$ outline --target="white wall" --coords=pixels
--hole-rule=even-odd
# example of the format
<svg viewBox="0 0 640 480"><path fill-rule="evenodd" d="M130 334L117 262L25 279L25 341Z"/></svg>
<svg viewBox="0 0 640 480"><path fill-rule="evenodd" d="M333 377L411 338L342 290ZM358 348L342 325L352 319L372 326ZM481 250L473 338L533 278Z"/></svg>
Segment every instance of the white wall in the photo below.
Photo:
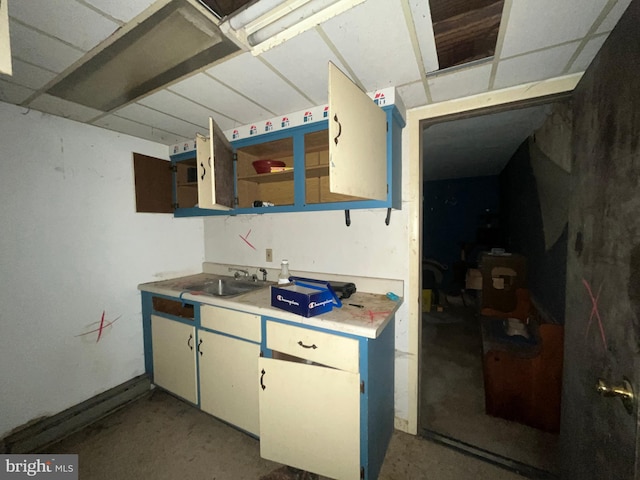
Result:
<svg viewBox="0 0 640 480"><path fill-rule="evenodd" d="M278 268L282 259L288 259L291 270L406 280L408 269L407 209L392 211L389 227L385 223L386 209L366 210L351 210L351 226L346 227L344 211L246 215L234 217L210 217L205 220L205 256L207 261L259 267ZM396 315L396 386L395 391L396 427L404 429L408 415L406 354L407 350L407 306L403 303ZM267 263L265 257L265 248L273 248L273 263ZM256 249L250 247L240 236L246 238Z"/></svg>
<svg viewBox="0 0 640 480"><path fill-rule="evenodd" d="M0 223L2 230L0 236L0 438L12 429L39 417L57 413L144 372L139 283L200 271L204 255L202 219L175 219L169 214L137 214L135 208L132 151L167 159L168 150L166 146L0 102ZM80 335L98 327L104 310L106 321L118 320L104 331L98 343L96 333Z"/></svg>

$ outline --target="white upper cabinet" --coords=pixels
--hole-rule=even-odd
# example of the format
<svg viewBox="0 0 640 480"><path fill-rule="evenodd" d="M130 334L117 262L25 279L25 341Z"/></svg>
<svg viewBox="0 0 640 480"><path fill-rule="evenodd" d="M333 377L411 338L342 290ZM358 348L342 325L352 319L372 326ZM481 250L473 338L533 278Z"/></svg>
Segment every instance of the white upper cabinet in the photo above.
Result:
<svg viewBox="0 0 640 480"><path fill-rule="evenodd" d="M329 62L329 133L330 155L329 160L331 192L350 196L382 201L387 199L387 136L386 115L371 99L367 94L360 89L343 73L333 64Z"/></svg>
<svg viewBox="0 0 640 480"><path fill-rule="evenodd" d="M221 210L231 210L234 206L234 184L233 149L226 138L213 120L209 117L209 138L197 135L196 142L198 196L199 208Z"/></svg>

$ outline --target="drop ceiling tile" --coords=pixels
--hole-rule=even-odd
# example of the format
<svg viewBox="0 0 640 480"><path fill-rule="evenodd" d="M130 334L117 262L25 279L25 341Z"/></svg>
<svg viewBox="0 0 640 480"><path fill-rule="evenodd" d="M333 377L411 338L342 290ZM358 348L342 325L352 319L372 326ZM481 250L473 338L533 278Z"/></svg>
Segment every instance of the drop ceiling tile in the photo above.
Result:
<svg viewBox="0 0 640 480"><path fill-rule="evenodd" d="M103 112L56 97L46 94L37 96L34 100L30 102L28 106L36 110L67 118L81 122L86 122L102 114Z"/></svg>
<svg viewBox="0 0 640 480"><path fill-rule="evenodd" d="M486 62L480 65L468 68L455 69L432 77L428 77L429 87L433 102L439 102L471 95L487 91L489 87L489 83L492 66L492 62Z"/></svg>
<svg viewBox="0 0 640 480"><path fill-rule="evenodd" d="M12 59L13 69L13 75L11 76L0 74L0 78L36 90L42 87L56 76L54 73L26 63L18 59Z"/></svg>
<svg viewBox="0 0 640 480"><path fill-rule="evenodd" d="M163 90L139 100L137 103L150 107L154 109L177 117L188 122L198 125L204 128L208 128L208 117L213 115L212 111L180 96L168 90Z"/></svg>
<svg viewBox="0 0 640 480"><path fill-rule="evenodd" d="M611 10L598 28L597 33L602 33L611 31L617 23L621 17L624 12L628 7L632 0L618 0L614 6Z"/></svg>
<svg viewBox="0 0 640 480"><path fill-rule="evenodd" d="M10 22L10 28L11 44L13 56L25 61L36 65L53 72L59 73L83 56L83 52L60 41L52 38L28 28L16 22Z"/></svg>
<svg viewBox="0 0 640 480"><path fill-rule="evenodd" d="M89 50L106 38L120 26L79 2L67 0L30 0L26 1L9 2L9 12L10 16L41 31L67 42L85 51ZM60 21L51 21L56 18Z"/></svg>
<svg viewBox="0 0 640 480"><path fill-rule="evenodd" d="M142 105L134 103L116 111L112 112L114 115L138 122L139 123L157 128L174 134L180 136L193 139L198 132L204 135L208 134L208 128L198 126Z"/></svg>
<svg viewBox="0 0 640 480"><path fill-rule="evenodd" d="M93 125L107 129L157 142L162 144L169 145L186 141L192 140L192 138L182 136L153 127L113 115L108 115L92 123Z"/></svg>
<svg viewBox="0 0 640 480"><path fill-rule="evenodd" d="M89 4L90 4L114 18L126 23L142 12L151 5L155 3L155 0L84 0Z"/></svg>
<svg viewBox="0 0 640 480"><path fill-rule="evenodd" d="M505 60L499 62L494 84L494 88L502 88L555 77L563 74L568 62L580 43L579 41L541 51L531 53Z"/></svg>
<svg viewBox="0 0 640 480"><path fill-rule="evenodd" d="M310 100L306 98L256 57L247 52L215 66L207 71L211 76L240 93L271 112L273 116L301 110L310 106Z"/></svg>
<svg viewBox="0 0 640 480"><path fill-rule="evenodd" d="M585 71L596 55L606 40L609 34L603 34L589 40L571 66L568 73L573 73Z"/></svg>
<svg viewBox="0 0 640 480"><path fill-rule="evenodd" d="M401 98L406 108L409 109L428 104L427 103L427 99L424 87L422 81L418 81L403 86L397 87L397 93Z"/></svg>
<svg viewBox="0 0 640 480"><path fill-rule="evenodd" d="M534 2L516 1L512 2L502 49L500 54L501 58L505 58L582 38L587 35L592 25L607 4L607 0L564 0L560 2L556 0L538 0Z"/></svg>
<svg viewBox="0 0 640 480"><path fill-rule="evenodd" d="M273 117L273 113L265 109L205 74L201 73L186 79L168 88L170 90L178 93L209 109L238 122L232 126L240 125Z"/></svg>
<svg viewBox="0 0 640 480"><path fill-rule="evenodd" d="M345 69L339 59L316 30L309 30L263 53L261 57L275 68L305 93L313 105L319 105L326 104L328 100L328 61L332 62L340 68ZM309 52L313 52L312 56Z"/></svg>
<svg viewBox="0 0 640 480"><path fill-rule="evenodd" d="M10 82L0 78L0 101L8 103L17 104L21 103L34 93L34 91L30 89L24 87Z"/></svg>
<svg viewBox="0 0 640 480"><path fill-rule="evenodd" d="M438 71L439 66L431 16L429 2L422 0L410 0L409 4L411 11L418 41L422 57L422 61L426 72Z"/></svg>
<svg viewBox="0 0 640 480"><path fill-rule="evenodd" d="M400 0L369 0L328 21L321 27L329 37L363 86L366 91L373 91L382 88L410 83L420 79L420 72L416 63L416 58L412 48L410 38Z"/></svg>

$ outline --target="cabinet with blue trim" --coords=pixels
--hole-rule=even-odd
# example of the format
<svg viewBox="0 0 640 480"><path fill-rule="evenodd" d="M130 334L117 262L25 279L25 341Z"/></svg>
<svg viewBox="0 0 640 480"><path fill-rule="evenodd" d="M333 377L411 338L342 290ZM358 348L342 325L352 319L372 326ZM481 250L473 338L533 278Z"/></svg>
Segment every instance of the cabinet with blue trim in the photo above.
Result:
<svg viewBox="0 0 640 480"><path fill-rule="evenodd" d="M346 210L362 208L401 208L401 132L405 122L397 105L376 103L337 68L330 63L329 72L329 105L321 112L322 120L307 122L308 116L299 125L287 127L288 118L283 116L278 129L272 129L273 122L267 121L263 132L254 125L249 126L246 138L237 137L227 147L222 140L223 134L211 121L209 138L199 137L195 159L193 151L179 153L170 157L179 170L174 173L174 194L177 205L174 216L191 216L324 210ZM286 166L279 171L257 173L252 162L262 159L279 160ZM181 181L180 169L191 168L189 187Z"/></svg>
<svg viewBox="0 0 640 480"><path fill-rule="evenodd" d="M208 413L259 438L261 457L331 478L375 480L378 476L394 429L394 331L393 308L387 308L387 299L371 301L374 295L359 293L362 302L388 315L377 334L369 336L294 321L298 316L270 308L269 289L258 290L238 302L225 301L224 308L215 302L201 303L183 288L188 282L176 281L174 294L166 287L142 286L142 298L146 370L153 383L183 398ZM342 324L334 318L351 318L352 313L340 311L327 314L325 322Z"/></svg>
<svg viewBox="0 0 640 480"><path fill-rule="evenodd" d="M204 411L249 433L257 436L259 432L258 407L258 359L260 355L261 329L261 316L235 310L188 302L177 299L143 293L143 313L145 348L145 367L153 383L197 406Z"/></svg>

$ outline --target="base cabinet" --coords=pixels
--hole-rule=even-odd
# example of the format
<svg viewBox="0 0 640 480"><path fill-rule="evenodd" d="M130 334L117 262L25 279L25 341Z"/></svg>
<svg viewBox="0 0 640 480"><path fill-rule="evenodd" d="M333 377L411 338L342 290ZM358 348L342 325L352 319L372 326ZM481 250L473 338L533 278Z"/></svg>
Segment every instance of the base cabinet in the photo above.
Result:
<svg viewBox="0 0 640 480"><path fill-rule="evenodd" d="M260 354L260 345L219 334L200 330L198 339L202 341L199 347L201 355L199 359L200 405L201 409L239 428L255 435L259 435L259 423L258 390L256 382L258 375L258 361Z"/></svg>
<svg viewBox="0 0 640 480"><path fill-rule="evenodd" d="M151 315L151 340L153 351L153 383L179 396L192 403L197 403L196 348L196 330L193 326L159 316Z"/></svg>
<svg viewBox="0 0 640 480"><path fill-rule="evenodd" d="M373 480L378 477L393 430L394 414L394 327L392 319L375 340L231 309L142 292L146 370L154 384L182 398L206 412L260 439L261 457L333 479L346 480Z"/></svg>
<svg viewBox="0 0 640 480"><path fill-rule="evenodd" d="M360 479L360 394L358 374L326 367L266 358L260 358L260 452L264 458L336 479Z"/></svg>

